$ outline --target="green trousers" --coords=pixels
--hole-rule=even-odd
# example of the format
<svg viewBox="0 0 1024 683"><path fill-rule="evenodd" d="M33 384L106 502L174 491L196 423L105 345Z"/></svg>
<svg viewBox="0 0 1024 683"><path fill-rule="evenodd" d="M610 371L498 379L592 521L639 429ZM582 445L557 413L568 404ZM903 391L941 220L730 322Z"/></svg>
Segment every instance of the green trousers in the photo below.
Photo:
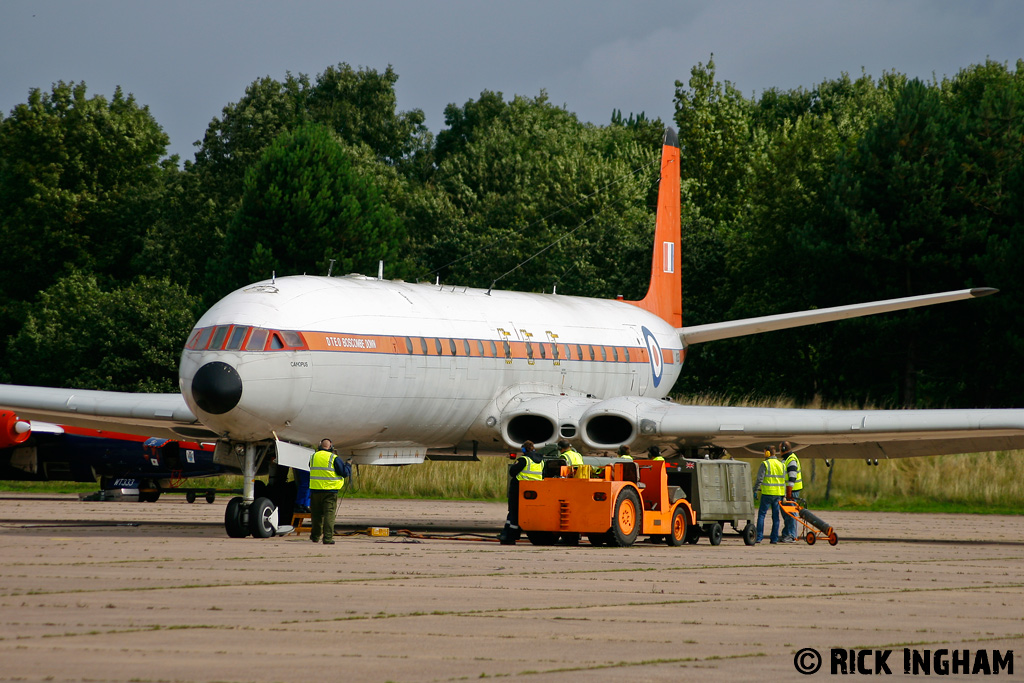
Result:
<svg viewBox="0 0 1024 683"><path fill-rule="evenodd" d="M325 542L333 540L339 489L325 490L311 489L311 540L316 543L322 537Z"/></svg>

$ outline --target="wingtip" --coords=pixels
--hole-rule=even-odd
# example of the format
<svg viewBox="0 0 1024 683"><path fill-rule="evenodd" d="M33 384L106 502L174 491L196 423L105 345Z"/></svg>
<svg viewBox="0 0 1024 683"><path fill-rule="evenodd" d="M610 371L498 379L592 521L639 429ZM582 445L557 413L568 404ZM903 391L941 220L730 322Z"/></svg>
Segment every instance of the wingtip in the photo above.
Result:
<svg viewBox="0 0 1024 683"><path fill-rule="evenodd" d="M977 288L972 288L970 291L971 296L975 298L979 298L993 294L998 293L999 289L988 287L981 287Z"/></svg>
<svg viewBox="0 0 1024 683"><path fill-rule="evenodd" d="M663 140L663 146L679 147L677 132L671 127L666 127L665 130Z"/></svg>

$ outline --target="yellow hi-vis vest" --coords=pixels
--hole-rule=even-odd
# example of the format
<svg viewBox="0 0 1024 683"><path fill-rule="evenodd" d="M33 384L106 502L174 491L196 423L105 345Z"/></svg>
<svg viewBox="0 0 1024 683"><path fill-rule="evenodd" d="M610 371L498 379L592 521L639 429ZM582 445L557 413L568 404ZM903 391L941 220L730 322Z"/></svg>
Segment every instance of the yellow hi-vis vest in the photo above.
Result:
<svg viewBox="0 0 1024 683"><path fill-rule="evenodd" d="M785 495L785 469L783 464L775 457L765 459L766 473L761 486L761 494L766 495L781 496Z"/></svg>
<svg viewBox="0 0 1024 683"><path fill-rule="evenodd" d="M583 465L582 455L570 447L569 449L559 455L571 466L576 467Z"/></svg>
<svg viewBox="0 0 1024 683"><path fill-rule="evenodd" d="M794 492L802 490L803 487L802 482L802 474L800 462L796 455L791 452L785 460L784 465L787 472L787 483L788 481L788 470L791 462L795 462L796 466L796 479L792 489Z"/></svg>
<svg viewBox="0 0 1024 683"><path fill-rule="evenodd" d="M528 456L524 455L520 455L521 458L526 458L527 463L523 470L518 473L516 478L519 480L542 480L543 476L543 462L537 462Z"/></svg>
<svg viewBox="0 0 1024 683"><path fill-rule="evenodd" d="M344 479L337 476L334 467L334 463L337 456L329 451L318 450L310 458L310 480L309 489L314 490L341 490L344 485Z"/></svg>

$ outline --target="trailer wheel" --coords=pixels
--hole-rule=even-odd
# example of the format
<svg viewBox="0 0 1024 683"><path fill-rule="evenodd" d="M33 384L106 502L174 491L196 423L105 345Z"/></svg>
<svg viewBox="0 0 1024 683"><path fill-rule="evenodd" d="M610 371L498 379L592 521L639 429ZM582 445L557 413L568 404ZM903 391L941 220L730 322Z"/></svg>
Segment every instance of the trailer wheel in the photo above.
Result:
<svg viewBox="0 0 1024 683"><path fill-rule="evenodd" d="M196 495L195 491L188 491L186 494L186 499L189 504L190 504L194 503L196 499Z"/></svg>
<svg viewBox="0 0 1024 683"><path fill-rule="evenodd" d="M640 500L636 490L631 487L625 487L620 492L614 505L611 532L613 544L622 547L627 547L633 545L641 528L641 511Z"/></svg>
<svg viewBox="0 0 1024 683"><path fill-rule="evenodd" d="M541 531L535 531L527 530L526 534L531 544L539 546L547 546L554 545L557 540L559 535L557 532Z"/></svg>
<svg viewBox="0 0 1024 683"><path fill-rule="evenodd" d="M214 503L215 499L215 495L216 495L214 491L210 491L206 493L205 499L208 504L210 504Z"/></svg>
<svg viewBox="0 0 1024 683"><path fill-rule="evenodd" d="M750 546L755 545L756 541L756 527L754 523L749 521L743 530L742 535L745 545Z"/></svg>
<svg viewBox="0 0 1024 683"><path fill-rule="evenodd" d="M677 547L684 544L689 534L689 516L685 507L681 505L676 507L671 520L671 533L665 536L666 543L670 546Z"/></svg>
<svg viewBox="0 0 1024 683"><path fill-rule="evenodd" d="M816 534L812 531L808 531L805 537L806 543L809 545L813 545L816 541Z"/></svg>
<svg viewBox="0 0 1024 683"><path fill-rule="evenodd" d="M700 526L696 525L692 525L689 529L686 539L686 544L697 544L700 538L701 534L701 530Z"/></svg>
<svg viewBox="0 0 1024 683"><path fill-rule="evenodd" d="M720 545L723 533L722 524L715 522L707 526L706 531L710 542L712 546L716 546Z"/></svg>
<svg viewBox="0 0 1024 683"><path fill-rule="evenodd" d="M829 534L828 539L829 545L833 546L837 545L838 541L837 535L834 531Z"/></svg>

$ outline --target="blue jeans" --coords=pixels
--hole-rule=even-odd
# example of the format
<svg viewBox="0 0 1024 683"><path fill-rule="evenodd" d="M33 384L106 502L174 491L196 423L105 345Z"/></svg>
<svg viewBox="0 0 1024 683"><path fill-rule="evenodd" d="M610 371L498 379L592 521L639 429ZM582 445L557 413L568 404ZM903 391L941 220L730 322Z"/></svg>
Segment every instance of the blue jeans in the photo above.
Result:
<svg viewBox="0 0 1024 683"><path fill-rule="evenodd" d="M295 505L302 506L308 508L311 504L311 499L309 486L310 476L309 471L298 468L293 468L293 473L296 489Z"/></svg>
<svg viewBox="0 0 1024 683"><path fill-rule="evenodd" d="M797 536L797 531L798 525L797 520L786 514L784 527L783 536L795 539ZM798 498L803 491L797 491L793 493L794 499Z"/></svg>
<svg viewBox="0 0 1024 683"><path fill-rule="evenodd" d="M770 539L772 543L777 543L779 539L780 521L780 511L779 502L783 496L768 495L761 494L757 520L757 535L756 540L761 541L763 537L765 518L769 507L772 512L772 526Z"/></svg>

